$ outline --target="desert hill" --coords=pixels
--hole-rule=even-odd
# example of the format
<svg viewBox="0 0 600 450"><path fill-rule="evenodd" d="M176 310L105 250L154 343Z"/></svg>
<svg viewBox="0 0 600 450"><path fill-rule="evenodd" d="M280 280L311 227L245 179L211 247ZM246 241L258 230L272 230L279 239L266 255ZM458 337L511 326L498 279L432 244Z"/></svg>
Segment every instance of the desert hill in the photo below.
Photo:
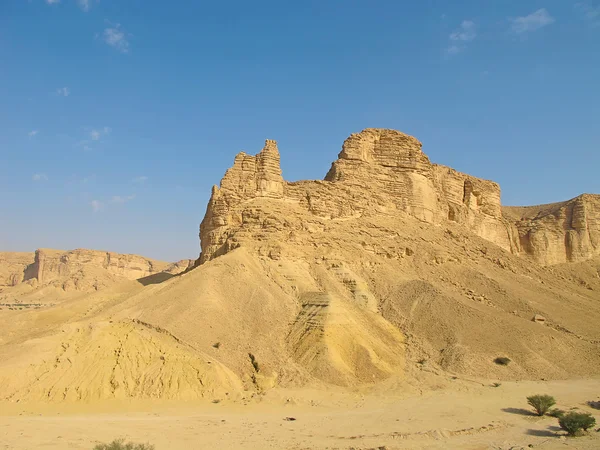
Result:
<svg viewBox="0 0 600 450"><path fill-rule="evenodd" d="M600 289L600 196L587 195L559 204L528 208L502 207L499 185L431 163L415 138L393 130L368 129L349 138L323 181L286 182L282 179L276 142L270 140L256 157L240 153L218 187L214 187L200 231L202 252L194 269L172 277L126 280L68 299L53 307L29 311L0 311L0 398L9 401L92 401L115 398L241 399L276 386L336 386L351 389L383 383L403 389L443 387L449 376L493 380L554 379L598 375L600 364ZM500 356L510 358L510 365L498 365L493 361ZM538 314L546 319L542 323L531 320ZM22 255L11 259L14 268Z"/></svg>

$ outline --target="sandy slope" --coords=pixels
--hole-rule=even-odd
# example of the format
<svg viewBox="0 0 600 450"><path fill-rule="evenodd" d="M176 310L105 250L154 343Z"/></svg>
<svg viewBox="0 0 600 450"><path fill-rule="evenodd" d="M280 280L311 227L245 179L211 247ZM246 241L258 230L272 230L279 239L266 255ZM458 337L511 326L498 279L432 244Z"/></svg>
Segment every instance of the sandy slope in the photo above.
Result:
<svg viewBox="0 0 600 450"><path fill-rule="evenodd" d="M600 447L600 433L594 432L584 437L565 439L557 428L557 420L550 417L538 418L528 412L525 396L535 393L550 393L556 397L560 408L593 412L600 420L600 412L589 407L586 401L597 399L600 388L600 379L556 382L508 382L499 387L483 386L457 378L445 390L401 397L383 391L366 395L360 392L344 393L337 390L274 390L245 404L226 401L216 404L115 402L97 405L91 410L83 404L69 407L18 405L3 409L0 418L0 449L91 449L95 443L123 437L139 442L152 442L160 450L215 449L449 449L522 449L531 445L543 449L595 449ZM286 421L285 417L294 417L296 421Z"/></svg>
<svg viewBox="0 0 600 450"><path fill-rule="evenodd" d="M29 311L0 311L0 398L6 401L40 401L53 402L123 398L199 399L224 391L239 399L275 387L336 385L350 387L380 382L393 375L418 386L423 380L411 369L416 362L426 363L433 371L500 380L553 379L596 376L600 367L599 334L600 309L598 260L544 269L514 256L456 226L435 227L408 217L401 220L384 216L332 222L324 229L306 231L306 236L295 235L304 245L280 240L281 255L275 260L249 244L179 276L164 280L127 281L95 293L71 297L53 306ZM497 356L507 356L513 361L507 367L493 364ZM545 326L530 321L536 313L548 318Z"/></svg>

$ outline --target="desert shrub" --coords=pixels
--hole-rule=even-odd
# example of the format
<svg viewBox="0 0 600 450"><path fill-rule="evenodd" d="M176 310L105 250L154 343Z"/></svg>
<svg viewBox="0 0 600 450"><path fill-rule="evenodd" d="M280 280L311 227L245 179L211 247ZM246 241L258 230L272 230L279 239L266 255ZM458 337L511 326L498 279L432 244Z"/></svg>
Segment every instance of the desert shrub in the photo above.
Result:
<svg viewBox="0 0 600 450"><path fill-rule="evenodd" d="M550 409L550 408L556 404L555 400L552 396L546 395L534 395L527 398L528 404L534 408L538 416L542 416L546 414Z"/></svg>
<svg viewBox="0 0 600 450"><path fill-rule="evenodd" d="M98 444L94 447L94 450L155 450L154 445L148 444L138 444L131 442L125 443L125 439L118 439L108 444L104 443Z"/></svg>
<svg viewBox="0 0 600 450"><path fill-rule="evenodd" d="M586 431L591 428L596 424L596 420L591 414L587 413L569 412L558 419L560 427L564 430L571 436L575 436L582 430Z"/></svg>
<svg viewBox="0 0 600 450"><path fill-rule="evenodd" d="M511 359L507 357L497 357L494 361L496 364L506 366L511 362Z"/></svg>
<svg viewBox="0 0 600 450"><path fill-rule="evenodd" d="M215 349L219 349L221 345L221 343L219 342L217 342L212 345Z"/></svg>

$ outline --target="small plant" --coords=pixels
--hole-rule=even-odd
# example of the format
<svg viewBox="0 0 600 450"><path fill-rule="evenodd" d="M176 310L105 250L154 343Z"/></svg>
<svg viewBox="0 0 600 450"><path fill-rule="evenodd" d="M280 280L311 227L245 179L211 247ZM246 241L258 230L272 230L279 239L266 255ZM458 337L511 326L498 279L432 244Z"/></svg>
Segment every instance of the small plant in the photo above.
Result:
<svg viewBox="0 0 600 450"><path fill-rule="evenodd" d="M214 347L212 348L219 349L221 345L221 343L220 342L217 342L212 345Z"/></svg>
<svg viewBox="0 0 600 450"><path fill-rule="evenodd" d="M590 413L585 413L569 412L558 419L560 427L564 430L571 436L576 436L581 430L586 431L591 428L597 423L595 419Z"/></svg>
<svg viewBox="0 0 600 450"><path fill-rule="evenodd" d="M252 353L249 353L248 355L255 371L258 372L260 371L260 368L258 363L255 357Z"/></svg>
<svg viewBox="0 0 600 450"><path fill-rule="evenodd" d="M556 404L555 400L552 396L546 395L535 395L533 396L527 397L528 404L534 408L538 416L542 416L546 414L550 409L550 408Z"/></svg>
<svg viewBox="0 0 600 450"><path fill-rule="evenodd" d="M108 444L103 443L95 445L94 450L155 450L154 445L148 444L138 444L131 442L125 443L125 439L118 439Z"/></svg>
<svg viewBox="0 0 600 450"><path fill-rule="evenodd" d="M497 382L496 382L492 384L493 385L491 386L496 388L501 386L501 383Z"/></svg>
<svg viewBox="0 0 600 450"><path fill-rule="evenodd" d="M497 357L494 361L496 364L506 366L511 362L511 359L507 357Z"/></svg>

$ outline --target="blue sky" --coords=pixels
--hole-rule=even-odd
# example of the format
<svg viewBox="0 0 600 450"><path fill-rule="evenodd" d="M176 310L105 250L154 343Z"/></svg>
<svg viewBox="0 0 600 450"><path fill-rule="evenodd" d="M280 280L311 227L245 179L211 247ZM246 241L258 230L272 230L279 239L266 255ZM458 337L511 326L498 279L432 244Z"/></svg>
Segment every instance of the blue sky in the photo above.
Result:
<svg viewBox="0 0 600 450"><path fill-rule="evenodd" d="M278 140L286 180L322 179L347 136L368 127L395 128L420 138L431 160L501 184L504 204L540 204L567 199L584 192L600 193L600 0L471 0L373 1L331 0L284 2L280 1L24 0L0 0L0 250L29 251L39 247L101 249L171 260L196 257L199 252L198 230L213 184L217 184L238 151L259 152L266 138Z"/></svg>

